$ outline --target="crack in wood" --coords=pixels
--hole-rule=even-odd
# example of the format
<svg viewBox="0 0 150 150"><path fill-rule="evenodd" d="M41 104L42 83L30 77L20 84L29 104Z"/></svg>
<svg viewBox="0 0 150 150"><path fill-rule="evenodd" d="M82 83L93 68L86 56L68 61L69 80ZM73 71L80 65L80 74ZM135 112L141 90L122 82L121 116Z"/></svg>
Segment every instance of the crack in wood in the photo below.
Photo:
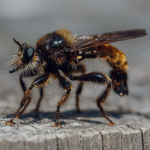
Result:
<svg viewBox="0 0 150 150"><path fill-rule="evenodd" d="M143 133L141 129L139 127L139 129L141 132L141 136L142 146L142 150L144 150L144 142Z"/></svg>
<svg viewBox="0 0 150 150"><path fill-rule="evenodd" d="M59 150L59 141L57 136L56 136L57 148L57 150Z"/></svg>
<svg viewBox="0 0 150 150"><path fill-rule="evenodd" d="M100 134L102 138L102 150L104 150L104 144L103 141L104 143L103 136L102 132L101 131Z"/></svg>

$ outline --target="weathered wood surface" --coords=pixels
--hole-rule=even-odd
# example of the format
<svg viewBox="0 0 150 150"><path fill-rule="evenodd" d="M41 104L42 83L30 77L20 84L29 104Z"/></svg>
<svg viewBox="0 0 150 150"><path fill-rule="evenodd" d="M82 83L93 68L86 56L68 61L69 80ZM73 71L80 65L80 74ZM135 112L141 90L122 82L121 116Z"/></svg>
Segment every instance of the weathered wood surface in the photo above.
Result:
<svg viewBox="0 0 150 150"><path fill-rule="evenodd" d="M0 149L3 150L21 150L19 149L26 150L38 150L63 149L65 150L70 149L74 150L79 149L91 150L92 149L102 150L111 149L111 150L115 149L120 150L120 149L141 150L150 150L150 121L143 116L129 115L124 115L123 117L125 122L121 124L121 121L114 119L118 124L114 127L110 128L107 124L97 123L91 123L91 121L86 118L82 117L75 117L69 120L63 119L63 121L67 124L63 124L63 128L53 128L53 122L48 119L39 121L38 123L34 122L24 123L24 121L21 123L17 122L13 127L5 126L5 119L1 119L0 132ZM131 123L125 123L127 119L137 119ZM96 118L97 122L101 121L106 122L101 118ZM143 121L147 125L142 124Z"/></svg>
<svg viewBox="0 0 150 150"><path fill-rule="evenodd" d="M85 87L84 91L81 97L80 106L82 111L79 115L75 112L74 103L74 93L68 101L68 102L62 109L62 115L61 120L62 128L53 127L54 122L55 106L55 100L51 101L46 100L50 96L45 96L39 113L32 112L33 108L34 108L37 101L33 100L26 112L22 115L20 119L16 119L15 123L12 127L5 125L5 121L8 121L10 117L17 107L19 103L16 99L19 99L16 92L16 95L12 94L9 95L8 100L0 102L1 111L0 109L1 116L0 121L0 150L52 150L75 150L79 149L90 150L122 150L150 150L150 116L147 109L149 102L148 95L142 97L143 103L140 100L140 93L127 97L121 98L111 93L110 97L104 106L105 110L109 110L109 115L117 125L113 127L108 127L108 122L101 116L96 106L94 98L95 96L87 94L91 92L97 94L97 87L90 85L90 89ZM55 90L52 86L46 88L45 95L49 95L48 91L50 90L54 96ZM13 91L15 92L19 90L20 94L17 94L21 96L21 91L18 85ZM36 97L38 97L38 91L34 91ZM135 86L137 92L140 86ZM149 88L144 88L143 91L149 90ZM53 96L50 97L53 99ZM56 89L56 93L58 92Z"/></svg>

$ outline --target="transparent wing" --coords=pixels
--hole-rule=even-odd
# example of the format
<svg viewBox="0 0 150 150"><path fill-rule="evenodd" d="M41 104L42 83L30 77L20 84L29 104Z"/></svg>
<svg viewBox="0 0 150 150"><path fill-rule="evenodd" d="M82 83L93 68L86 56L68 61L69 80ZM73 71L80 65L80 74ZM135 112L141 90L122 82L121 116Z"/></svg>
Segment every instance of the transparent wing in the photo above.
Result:
<svg viewBox="0 0 150 150"><path fill-rule="evenodd" d="M84 36L80 36L76 38L78 44L76 45L74 49L70 50L71 51L78 50L76 49L81 49L87 47L91 47L100 45L105 44L106 44L118 41L127 40L129 39L141 37L147 35L146 30L142 29L138 29L134 30L130 30L122 31L111 32L95 35Z"/></svg>

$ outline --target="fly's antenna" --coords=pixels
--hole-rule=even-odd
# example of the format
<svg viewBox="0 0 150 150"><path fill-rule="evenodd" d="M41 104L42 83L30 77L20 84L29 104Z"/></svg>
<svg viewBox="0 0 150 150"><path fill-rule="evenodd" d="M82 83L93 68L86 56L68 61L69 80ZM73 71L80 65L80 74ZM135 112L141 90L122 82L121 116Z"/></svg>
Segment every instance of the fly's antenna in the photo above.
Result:
<svg viewBox="0 0 150 150"><path fill-rule="evenodd" d="M19 46L22 50L21 44L13 38L13 40L18 46L19 44Z"/></svg>

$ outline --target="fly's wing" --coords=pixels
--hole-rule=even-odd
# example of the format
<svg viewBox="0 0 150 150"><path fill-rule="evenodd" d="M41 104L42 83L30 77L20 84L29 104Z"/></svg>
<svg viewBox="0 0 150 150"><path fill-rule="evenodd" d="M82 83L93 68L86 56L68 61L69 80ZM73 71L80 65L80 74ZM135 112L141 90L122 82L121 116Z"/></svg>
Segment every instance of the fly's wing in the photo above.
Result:
<svg viewBox="0 0 150 150"><path fill-rule="evenodd" d="M74 49L73 49L69 51L74 51L79 49L83 49L87 47L91 47L100 45L105 44L111 43L113 42L125 40L134 38L141 37L147 35L146 30L142 29L137 29L135 30L130 30L122 31L110 32L97 35L81 36L76 38L77 42L77 44Z"/></svg>

